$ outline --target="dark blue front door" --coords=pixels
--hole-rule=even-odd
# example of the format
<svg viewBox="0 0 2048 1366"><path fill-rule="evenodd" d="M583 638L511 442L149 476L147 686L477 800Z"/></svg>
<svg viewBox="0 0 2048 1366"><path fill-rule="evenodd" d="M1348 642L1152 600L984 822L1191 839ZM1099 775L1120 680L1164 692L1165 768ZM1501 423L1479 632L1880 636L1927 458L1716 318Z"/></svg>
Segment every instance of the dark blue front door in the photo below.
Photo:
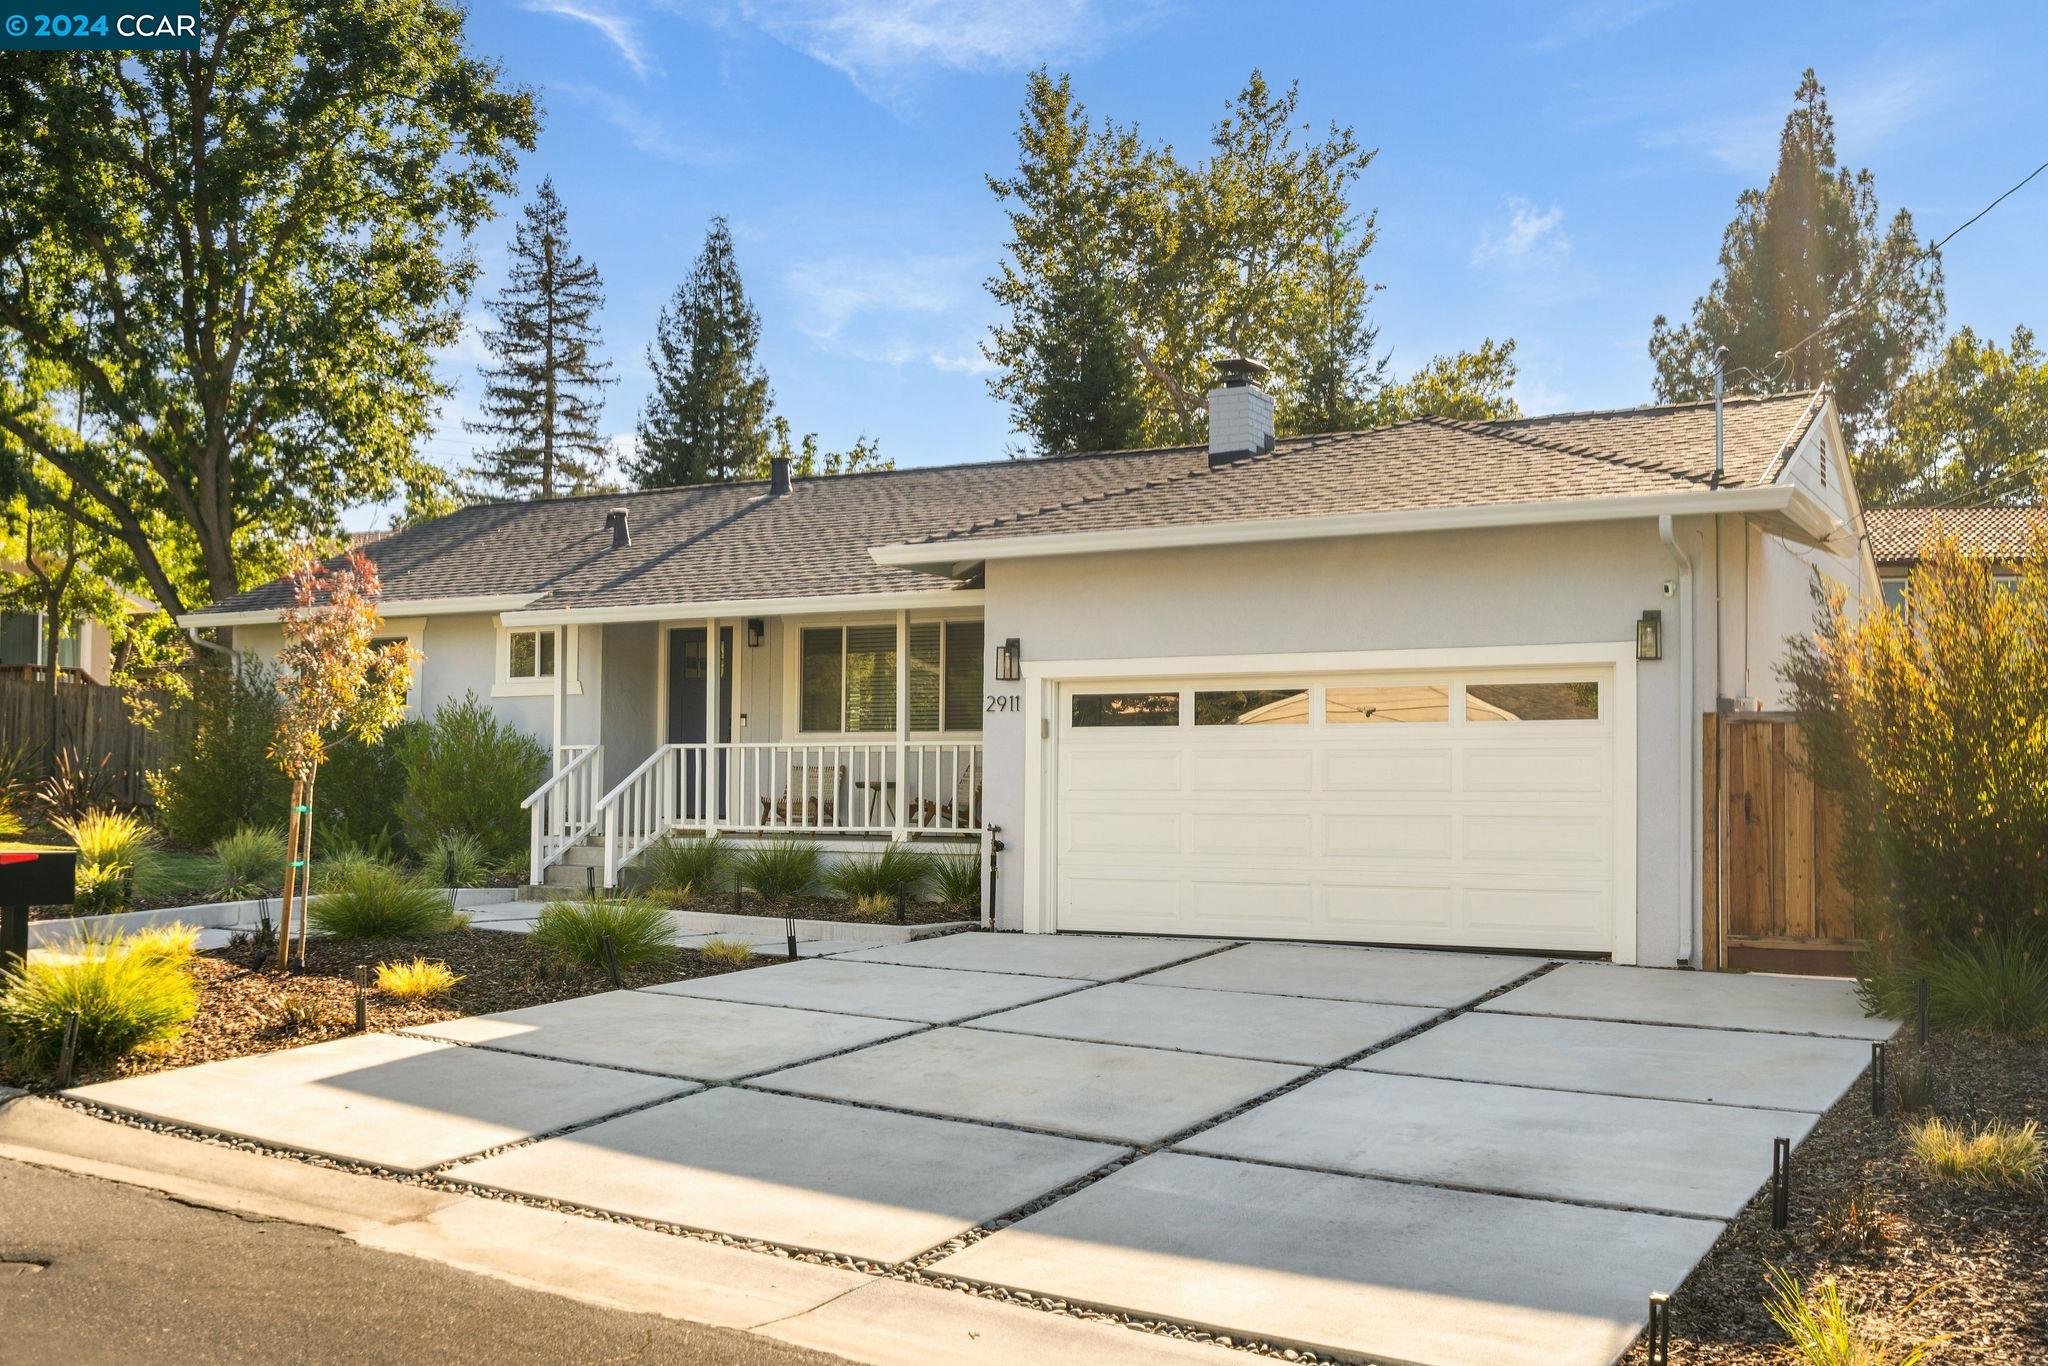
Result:
<svg viewBox="0 0 2048 1366"><path fill-rule="evenodd" d="M701 744L710 739L707 724L707 630L703 627L676 628L669 632L668 743ZM721 741L732 741L731 706L733 628L721 627L719 634L718 690L719 721L718 736ZM703 759L695 753L687 753L681 769L678 811L691 820L703 819L699 798L703 783ZM711 786L721 819L723 815L724 755L720 755Z"/></svg>

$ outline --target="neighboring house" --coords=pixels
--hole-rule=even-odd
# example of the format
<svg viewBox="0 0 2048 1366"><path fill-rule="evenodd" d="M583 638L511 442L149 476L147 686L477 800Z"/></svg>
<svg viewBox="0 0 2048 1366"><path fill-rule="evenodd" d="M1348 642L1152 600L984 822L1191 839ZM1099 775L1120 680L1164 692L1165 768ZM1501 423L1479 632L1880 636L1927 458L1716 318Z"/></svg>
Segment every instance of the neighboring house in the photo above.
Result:
<svg viewBox="0 0 2048 1366"><path fill-rule="evenodd" d="M60 628L58 662L62 679L105 684L110 681L113 662L112 634L106 624L87 618L65 622ZM38 612L0 612L0 677L38 676L46 665L45 615ZM131 615L145 615L156 610L153 603L124 593L120 596ZM0 576L25 577L27 572L21 560L0 560Z"/></svg>
<svg viewBox="0 0 2048 1366"><path fill-rule="evenodd" d="M1826 392L1727 402L1720 459L1711 403L1480 423L1427 419L1362 433L1273 439L1271 398L1240 373L1211 393L1211 445L1073 456L770 481L469 507L376 543L390 626L426 653L414 703L423 710L471 691L554 747L558 771L535 799L534 880L581 883L587 863L609 882L647 841L672 828L750 835L808 830L846 843L897 837L1003 848L992 898L1002 928L1276 937L1564 951L1653 964L1696 961L1698 941L1701 713L1776 704L1784 637L1809 625L1814 571L1866 600L1877 592L1834 407ZM185 618L188 627L233 627L237 647L272 655L288 588L274 583Z"/></svg>
<svg viewBox="0 0 2048 1366"><path fill-rule="evenodd" d="M1995 580L2005 584L2016 580L2016 574L2000 572L2000 566L2010 566L2025 553L2030 523L2042 516L2040 508L2018 505L1986 505L1936 508L1872 508L1863 512L1867 541L1878 571L1884 602L1895 605L1903 600L1909 576L1920 562L1920 550L1936 523L1956 535L1965 552L1993 562Z"/></svg>

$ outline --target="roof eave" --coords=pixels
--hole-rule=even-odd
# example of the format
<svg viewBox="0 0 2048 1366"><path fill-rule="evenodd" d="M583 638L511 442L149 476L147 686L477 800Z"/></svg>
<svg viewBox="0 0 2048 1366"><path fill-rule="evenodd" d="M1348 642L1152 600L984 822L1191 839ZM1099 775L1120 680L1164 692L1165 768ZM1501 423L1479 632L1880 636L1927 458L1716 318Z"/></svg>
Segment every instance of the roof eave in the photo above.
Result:
<svg viewBox="0 0 2048 1366"><path fill-rule="evenodd" d="M888 545L870 548L870 556L880 565L953 577L986 561L1423 532L1639 519L1667 515L1748 515L1801 542L1818 543L1833 534L1837 526L1822 507L1794 485L1698 490L1658 494L1515 502L1309 517L1255 519L1212 523Z"/></svg>
<svg viewBox="0 0 2048 1366"><path fill-rule="evenodd" d="M501 612L528 606L543 595L536 593L402 599L390 598L380 600L377 605L381 615L390 618ZM200 610L179 615L176 622L183 630L268 624L280 620L286 607L230 611Z"/></svg>
<svg viewBox="0 0 2048 1366"><path fill-rule="evenodd" d="M611 622L685 621L754 616L780 616L981 606L985 595L982 589L931 588L923 590L639 604L579 608L556 606L504 612L502 621L508 627L599 624Z"/></svg>

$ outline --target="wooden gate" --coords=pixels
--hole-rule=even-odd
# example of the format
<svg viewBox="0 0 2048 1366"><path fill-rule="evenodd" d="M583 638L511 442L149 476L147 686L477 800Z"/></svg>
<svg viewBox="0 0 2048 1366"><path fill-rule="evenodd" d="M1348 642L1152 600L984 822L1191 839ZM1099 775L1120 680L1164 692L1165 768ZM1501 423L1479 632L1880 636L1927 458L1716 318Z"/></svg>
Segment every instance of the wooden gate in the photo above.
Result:
<svg viewBox="0 0 2048 1366"><path fill-rule="evenodd" d="M1705 766L1704 967L1847 976L1856 946L1850 902L1835 868L1841 828L1839 810L1811 781L1803 768L1803 747L1796 719L1776 712L1704 716L1703 751Z"/></svg>

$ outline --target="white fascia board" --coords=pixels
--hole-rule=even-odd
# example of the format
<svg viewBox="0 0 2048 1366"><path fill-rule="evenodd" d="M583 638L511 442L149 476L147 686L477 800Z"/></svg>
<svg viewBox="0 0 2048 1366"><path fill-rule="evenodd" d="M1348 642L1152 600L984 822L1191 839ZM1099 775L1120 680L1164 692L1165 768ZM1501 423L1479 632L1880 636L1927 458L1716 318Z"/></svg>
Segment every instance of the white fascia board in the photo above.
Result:
<svg viewBox="0 0 2048 1366"><path fill-rule="evenodd" d="M963 565L993 560L1455 530L1652 518L1662 515L1742 514L1764 517L1783 515L1802 502L1806 510L1791 519L1805 531L1828 527L1832 521L1801 491L1790 485L1510 503L1312 517L1280 518L915 544L894 544L870 548L870 556L881 565L946 573Z"/></svg>
<svg viewBox="0 0 2048 1366"><path fill-rule="evenodd" d="M912 610L984 605L985 591L980 589L936 589L905 592L743 599L583 608L539 608L529 611L506 611L501 619L504 626L519 627L593 623L686 620L756 616L781 616L886 610Z"/></svg>
<svg viewBox="0 0 2048 1366"><path fill-rule="evenodd" d="M377 604L380 614L386 618L491 613L513 610L532 604L540 594L489 595L410 599L382 599ZM197 611L178 617L179 627L188 629L268 624L280 620L283 609L258 609L230 612Z"/></svg>

